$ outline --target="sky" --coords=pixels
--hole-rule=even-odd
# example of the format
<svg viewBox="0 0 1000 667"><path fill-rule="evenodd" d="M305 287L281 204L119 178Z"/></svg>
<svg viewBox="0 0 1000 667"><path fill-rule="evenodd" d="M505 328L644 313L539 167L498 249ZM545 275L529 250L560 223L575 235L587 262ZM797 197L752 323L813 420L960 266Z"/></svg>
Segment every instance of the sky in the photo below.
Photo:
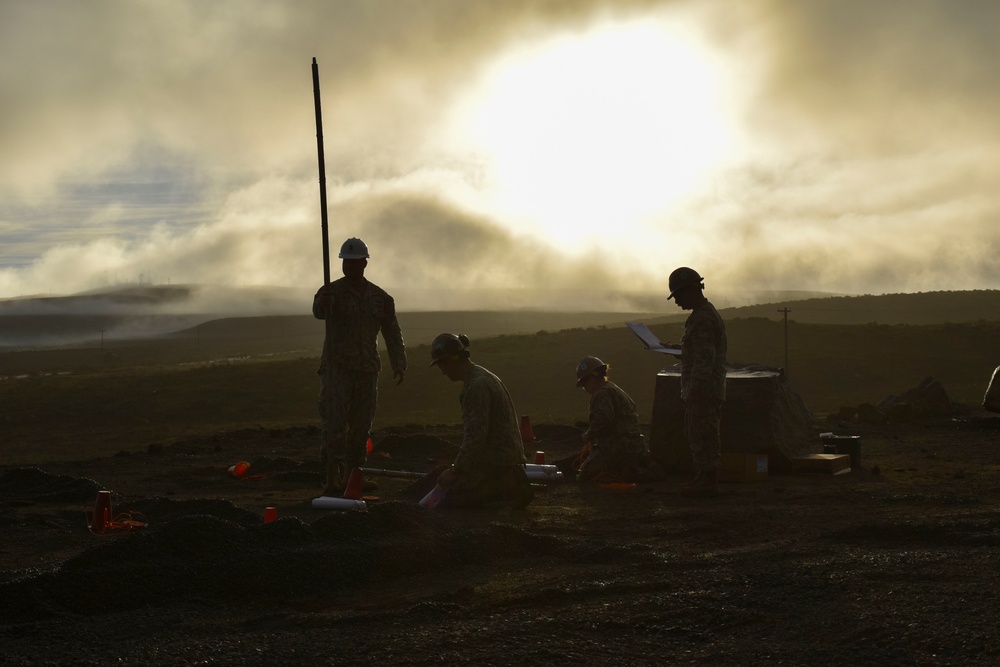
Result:
<svg viewBox="0 0 1000 667"><path fill-rule="evenodd" d="M1000 3L965 0L676 0L213 0L0 0L0 298L73 293L125 284L284 286L311 293L324 281L312 58L319 66L332 278L340 277L338 246L347 237L362 237L372 250L367 277L396 295L399 309L513 305L585 309L611 306L621 293L666 293L667 275L678 266L691 266L705 276L706 291L800 290L863 294L1000 288L1000 66Z"/></svg>

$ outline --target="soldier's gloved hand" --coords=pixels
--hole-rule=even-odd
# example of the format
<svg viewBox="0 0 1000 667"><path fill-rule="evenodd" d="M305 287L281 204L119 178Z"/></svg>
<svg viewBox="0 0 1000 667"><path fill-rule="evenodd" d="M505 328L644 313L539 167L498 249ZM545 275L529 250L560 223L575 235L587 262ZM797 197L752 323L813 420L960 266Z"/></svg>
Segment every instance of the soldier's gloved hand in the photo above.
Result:
<svg viewBox="0 0 1000 667"><path fill-rule="evenodd" d="M330 291L323 287L317 296L317 303L322 310L327 314L331 313L336 301L335 296L332 291Z"/></svg>
<svg viewBox="0 0 1000 667"><path fill-rule="evenodd" d="M397 386L403 382L405 378L405 374L406 372L404 368L399 370L395 370L393 377L397 379L396 384Z"/></svg>

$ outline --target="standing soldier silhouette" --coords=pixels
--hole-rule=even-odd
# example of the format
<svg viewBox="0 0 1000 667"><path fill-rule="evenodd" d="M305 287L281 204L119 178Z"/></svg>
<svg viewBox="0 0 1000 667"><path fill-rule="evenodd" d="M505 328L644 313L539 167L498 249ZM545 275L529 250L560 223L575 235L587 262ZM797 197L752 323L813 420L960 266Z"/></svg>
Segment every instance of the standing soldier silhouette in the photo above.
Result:
<svg viewBox="0 0 1000 667"><path fill-rule="evenodd" d="M321 459L325 467L326 479L323 495L338 496L342 494L351 470L362 465L367 457L367 445L376 409L378 373L382 368L376 342L380 331L387 346L389 361L398 384L404 380L406 369L405 347L392 296L363 276L370 256L368 247L361 239L351 237L344 242L339 253L344 277L320 287L314 298L313 313L317 319L328 320L322 358L318 372L321 379L319 410L322 424ZM374 482L365 482L363 490L375 489Z"/></svg>
<svg viewBox="0 0 1000 667"><path fill-rule="evenodd" d="M670 292L668 300L673 299L681 309L692 311L686 321L684 334L681 343L681 395L685 408L685 430L697 473L695 480L681 488L681 494L692 496L709 496L718 494L717 471L721 463L721 441L720 434L722 406L725 398L727 340L724 322L715 307L704 295L704 279L690 267L679 267L671 273L668 281Z"/></svg>

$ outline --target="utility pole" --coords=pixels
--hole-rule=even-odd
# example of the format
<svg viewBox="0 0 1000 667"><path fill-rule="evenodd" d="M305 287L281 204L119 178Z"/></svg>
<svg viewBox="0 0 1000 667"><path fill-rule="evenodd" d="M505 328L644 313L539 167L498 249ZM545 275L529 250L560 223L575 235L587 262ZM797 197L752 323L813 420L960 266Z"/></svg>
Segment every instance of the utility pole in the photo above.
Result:
<svg viewBox="0 0 1000 667"><path fill-rule="evenodd" d="M784 317L784 373L787 379L788 373L788 366L789 362L788 351L788 315L791 311L787 307L780 309L776 312L783 313Z"/></svg>

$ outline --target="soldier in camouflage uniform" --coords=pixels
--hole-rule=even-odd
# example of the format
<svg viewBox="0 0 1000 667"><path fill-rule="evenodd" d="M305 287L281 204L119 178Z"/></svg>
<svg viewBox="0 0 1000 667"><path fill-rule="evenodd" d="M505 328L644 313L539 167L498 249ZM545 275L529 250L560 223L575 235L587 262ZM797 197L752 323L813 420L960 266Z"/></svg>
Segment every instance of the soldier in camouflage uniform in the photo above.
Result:
<svg viewBox="0 0 1000 667"><path fill-rule="evenodd" d="M591 396L588 428L582 436L583 442L590 445L590 451L580 467L579 476L581 480L605 482L639 482L641 469L648 465L648 448L640 429L638 415L635 404L623 390L608 379L609 364L594 356L583 357L577 367L577 386L582 388Z"/></svg>
<svg viewBox="0 0 1000 667"><path fill-rule="evenodd" d="M351 469L363 465L367 456L366 446L375 414L377 395L377 381L381 363L377 347L377 335L381 332L387 347L389 360L398 385L403 381L406 371L405 348L392 297L363 276L369 255L367 246L359 238L348 238L340 252L344 277L322 287L315 295L313 305L314 318L327 320L326 336L318 374L321 379L319 406L322 424L321 459L326 469L324 495L341 496Z"/></svg>
<svg viewBox="0 0 1000 667"><path fill-rule="evenodd" d="M672 272L669 278L670 299L674 299L680 308L692 311L685 324L685 331L681 343L681 397L685 405L685 429L697 473L696 480L681 488L682 494L697 496L718 494L717 470L721 464L721 444L720 433L722 405L725 399L727 341L724 322L713 304L705 298L703 278L693 269L682 267Z"/></svg>
<svg viewBox="0 0 1000 667"><path fill-rule="evenodd" d="M468 336L444 333L435 338L431 346L432 366L437 365L449 380L464 382L460 397L463 426L463 440L453 465L439 474L437 483L448 490L441 506L462 507L501 503L520 508L529 504L534 495L524 469L525 459L515 407L505 387L499 378L486 369L471 362Z"/></svg>

